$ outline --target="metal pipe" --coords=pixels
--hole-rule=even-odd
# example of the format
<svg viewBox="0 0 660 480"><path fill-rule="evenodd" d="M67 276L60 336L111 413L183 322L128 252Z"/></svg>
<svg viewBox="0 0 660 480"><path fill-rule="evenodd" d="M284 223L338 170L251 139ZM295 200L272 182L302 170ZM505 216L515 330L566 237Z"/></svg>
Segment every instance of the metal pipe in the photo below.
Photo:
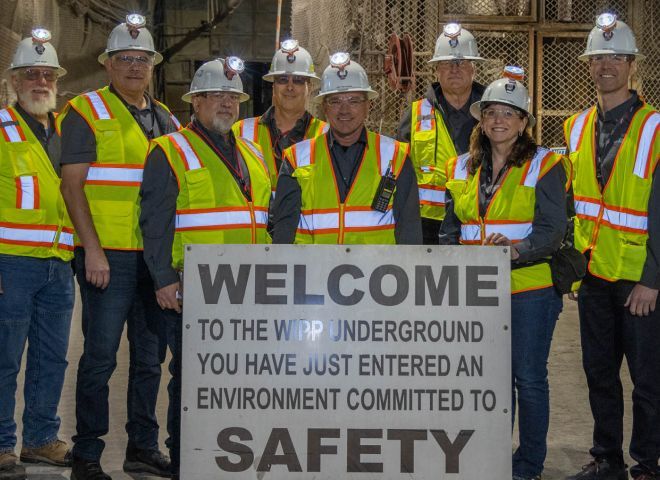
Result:
<svg viewBox="0 0 660 480"><path fill-rule="evenodd" d="M278 5L276 23L275 49L275 50L279 49L280 41L281 16L282 6L283 0L278 0Z"/></svg>

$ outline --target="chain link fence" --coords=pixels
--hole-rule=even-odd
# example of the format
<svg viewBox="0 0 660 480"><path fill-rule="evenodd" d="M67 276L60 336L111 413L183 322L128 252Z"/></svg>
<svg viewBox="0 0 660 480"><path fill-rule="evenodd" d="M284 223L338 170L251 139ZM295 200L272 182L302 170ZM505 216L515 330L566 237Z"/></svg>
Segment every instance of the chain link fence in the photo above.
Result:
<svg viewBox="0 0 660 480"><path fill-rule="evenodd" d="M535 130L537 142L550 146L561 146L563 142L563 122L570 115L594 104L596 97L586 64L576 59L585 49L587 35L599 13L611 10L635 29L639 48L647 57L639 66L634 85L650 104L660 105L660 3L656 0L525 0L367 0L355 7L351 0L292 0L292 35L312 53L320 73L328 63L328 54L346 49L368 72L372 87L381 94L375 102L368 120L368 127L388 135L394 135L402 113L414 99L422 97L435 78L432 67L427 63L432 56L435 40L447 20L459 21L476 36L481 56L488 60L477 65L476 81L486 84L499 77L505 64L522 66L527 74L525 82L533 97L534 112L538 120ZM392 33L402 36L407 33L412 37L414 88L406 93L390 88L384 68Z"/></svg>

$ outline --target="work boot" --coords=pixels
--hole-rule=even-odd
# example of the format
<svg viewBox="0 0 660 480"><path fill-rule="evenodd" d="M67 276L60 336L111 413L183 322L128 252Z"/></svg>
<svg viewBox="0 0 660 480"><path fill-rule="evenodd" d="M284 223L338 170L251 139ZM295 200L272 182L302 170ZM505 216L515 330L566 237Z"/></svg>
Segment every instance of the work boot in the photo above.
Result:
<svg viewBox="0 0 660 480"><path fill-rule="evenodd" d="M596 459L583 467L582 470L573 476L566 477L566 480L627 480L628 478L627 466L625 465L610 464L606 459Z"/></svg>
<svg viewBox="0 0 660 480"><path fill-rule="evenodd" d="M156 449L138 449L128 445L126 452L126 456L123 465L124 472L131 473L143 473L168 478L172 476L171 462L168 456Z"/></svg>
<svg viewBox="0 0 660 480"><path fill-rule="evenodd" d="M0 480L25 480L27 479L25 468L17 463L18 459L14 452L2 452L0 455Z"/></svg>
<svg viewBox="0 0 660 480"><path fill-rule="evenodd" d="M70 449L66 442L57 439L57 440L38 448L23 447L21 451L20 458L21 462L26 463L43 463L57 466L66 467L71 466L71 460Z"/></svg>
<svg viewBox="0 0 660 480"><path fill-rule="evenodd" d="M91 461L72 456L72 463L71 480L112 480L110 476L104 473L100 464L99 461Z"/></svg>

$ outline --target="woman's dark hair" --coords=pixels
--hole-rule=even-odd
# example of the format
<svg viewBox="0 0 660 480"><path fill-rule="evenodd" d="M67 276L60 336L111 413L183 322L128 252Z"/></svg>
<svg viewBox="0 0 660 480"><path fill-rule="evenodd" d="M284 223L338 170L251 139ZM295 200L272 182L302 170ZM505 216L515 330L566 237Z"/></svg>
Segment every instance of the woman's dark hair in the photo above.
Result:
<svg viewBox="0 0 660 480"><path fill-rule="evenodd" d="M474 128L471 135L469 148L470 162L468 169L470 174L474 174L481 165L484 160L491 158L492 151L489 138L483 133L481 121ZM517 137L510 155L507 161L507 165L519 167L531 160L536 153L537 145L526 127L521 136Z"/></svg>

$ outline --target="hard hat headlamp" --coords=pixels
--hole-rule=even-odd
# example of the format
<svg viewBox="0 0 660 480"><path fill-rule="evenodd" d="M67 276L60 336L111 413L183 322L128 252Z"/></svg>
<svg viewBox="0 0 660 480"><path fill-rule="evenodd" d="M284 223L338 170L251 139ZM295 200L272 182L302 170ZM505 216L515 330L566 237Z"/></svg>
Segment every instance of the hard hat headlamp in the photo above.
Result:
<svg viewBox="0 0 660 480"><path fill-rule="evenodd" d="M245 69L245 65L242 59L236 56L227 57L224 63L224 74L228 80L232 80L235 75L242 73Z"/></svg>
<svg viewBox="0 0 660 480"><path fill-rule="evenodd" d="M525 73L523 68L516 66L505 66L502 77L509 79L513 81L518 81L522 82L525 77Z"/></svg>
<svg viewBox="0 0 660 480"><path fill-rule="evenodd" d="M348 73L345 69L350 63L350 55L346 52L337 52L330 57L330 63L331 67L339 69L337 73L340 79L345 79Z"/></svg>
<svg viewBox="0 0 660 480"><path fill-rule="evenodd" d="M458 23L447 23L443 28L443 34L447 37L453 39L457 38L461 33L461 25Z"/></svg>
<svg viewBox="0 0 660 480"><path fill-rule="evenodd" d="M142 15L134 13L126 16L126 25L130 35L134 40L139 36L140 32L140 28L145 27L146 23L146 18Z"/></svg>
<svg viewBox="0 0 660 480"><path fill-rule="evenodd" d="M34 28L31 33L33 43L37 43L42 44L50 41L52 37L50 32L44 28Z"/></svg>
<svg viewBox="0 0 660 480"><path fill-rule="evenodd" d="M603 13L597 17L596 21L596 25L603 33L604 38L608 41L613 37L613 31L616 27L617 23L617 16L612 13Z"/></svg>
<svg viewBox="0 0 660 480"><path fill-rule="evenodd" d="M287 61L290 63L294 63L296 60L295 52L299 50L299 44L297 40L293 39L288 39L281 42L281 48L282 52L287 54Z"/></svg>
<svg viewBox="0 0 660 480"><path fill-rule="evenodd" d="M139 29L146 26L146 18L140 14L134 13L126 16L126 23L129 28Z"/></svg>

